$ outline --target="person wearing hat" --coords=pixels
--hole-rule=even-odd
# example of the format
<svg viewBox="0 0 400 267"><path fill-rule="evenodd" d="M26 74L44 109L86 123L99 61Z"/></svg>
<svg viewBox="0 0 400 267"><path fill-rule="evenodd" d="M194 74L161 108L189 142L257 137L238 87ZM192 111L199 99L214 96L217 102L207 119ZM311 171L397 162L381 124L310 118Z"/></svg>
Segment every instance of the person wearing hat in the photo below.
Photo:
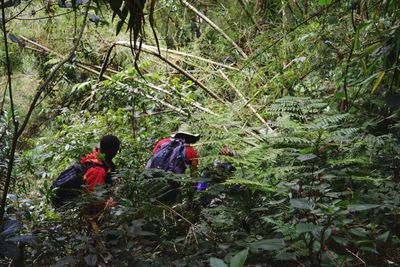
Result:
<svg viewBox="0 0 400 267"><path fill-rule="evenodd" d="M200 135L192 132L188 124L184 124L179 127L178 131L171 135L172 138L166 138L159 141L157 143L153 150L153 155L156 155L157 151L163 146L173 141L177 141L183 143L184 147L185 163L183 167L178 170L172 169L165 169L165 170L180 174L185 172L186 167L190 167L190 173L193 178L196 174L199 161L198 156L196 151L190 144L196 143L200 139Z"/></svg>

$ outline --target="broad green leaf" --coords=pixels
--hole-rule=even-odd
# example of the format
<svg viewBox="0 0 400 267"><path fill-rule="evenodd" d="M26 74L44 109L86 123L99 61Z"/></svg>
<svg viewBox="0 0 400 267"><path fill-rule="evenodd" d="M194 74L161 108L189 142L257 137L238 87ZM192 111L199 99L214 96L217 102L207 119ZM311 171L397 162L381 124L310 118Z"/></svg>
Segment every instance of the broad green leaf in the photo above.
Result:
<svg viewBox="0 0 400 267"><path fill-rule="evenodd" d="M376 238L376 241L379 242L383 243L387 242L387 239L388 241L390 235L390 231L388 231L380 235Z"/></svg>
<svg viewBox="0 0 400 267"><path fill-rule="evenodd" d="M371 94L373 94L381 82L385 74L385 71L383 71L374 83L372 88L371 90Z"/></svg>
<svg viewBox="0 0 400 267"><path fill-rule="evenodd" d="M54 267L58 267L71 266L69 265L77 261L77 257L73 256L66 256L62 258L56 262L57 263L52 266Z"/></svg>
<svg viewBox="0 0 400 267"><path fill-rule="evenodd" d="M92 266L96 266L97 262L97 255L93 254L89 254L85 256L84 259L87 265Z"/></svg>
<svg viewBox="0 0 400 267"><path fill-rule="evenodd" d="M351 244L351 241L345 238L337 236L333 236L332 239L337 243L343 246L347 246L347 245Z"/></svg>
<svg viewBox="0 0 400 267"><path fill-rule="evenodd" d="M55 58L51 59L45 62L45 66L54 65L60 62L60 59L58 58Z"/></svg>
<svg viewBox="0 0 400 267"><path fill-rule="evenodd" d="M240 267L244 266L244 264L248 255L248 250L246 247L246 249L239 252L231 259L230 267Z"/></svg>
<svg viewBox="0 0 400 267"><path fill-rule="evenodd" d="M357 236L362 237L366 237L368 234L368 232L364 229L360 227L358 227L356 228L350 229L350 233L351 233Z"/></svg>
<svg viewBox="0 0 400 267"><path fill-rule="evenodd" d="M298 160L304 162L304 161L308 161L313 159L317 157L315 154L310 153L310 154L301 155L297 157Z"/></svg>
<svg viewBox="0 0 400 267"><path fill-rule="evenodd" d="M371 247L360 247L361 250L365 252L369 252L375 254L379 254L379 253L375 248Z"/></svg>
<svg viewBox="0 0 400 267"><path fill-rule="evenodd" d="M351 176L351 179L354 180L369 182L376 183L381 183L385 181L385 179L379 178L375 178L368 176Z"/></svg>
<svg viewBox="0 0 400 267"><path fill-rule="evenodd" d="M279 250L285 247L286 245L283 239L269 239L267 240L262 240L251 244L251 249L254 250L265 250L270 251Z"/></svg>
<svg viewBox="0 0 400 267"><path fill-rule="evenodd" d="M335 97L337 100L341 100L345 99L345 93L343 92L337 92L336 94L335 92Z"/></svg>
<svg viewBox="0 0 400 267"><path fill-rule="evenodd" d="M285 252L280 252L282 253L278 253L275 258L278 260L287 261L296 261L297 257L295 253Z"/></svg>
<svg viewBox="0 0 400 267"><path fill-rule="evenodd" d="M379 207L380 207L380 205L372 204L359 204L357 205L350 205L348 206L348 210L351 212L362 211L372 209Z"/></svg>
<svg viewBox="0 0 400 267"><path fill-rule="evenodd" d="M296 227L297 233L302 234L302 233L311 232L317 229L318 228L320 227L311 223L298 223Z"/></svg>
<svg viewBox="0 0 400 267"><path fill-rule="evenodd" d="M214 257L210 257L212 258L209 258L210 266L213 267L228 267L228 265L222 260Z"/></svg>
<svg viewBox="0 0 400 267"><path fill-rule="evenodd" d="M319 3L322 5L327 5L331 3L331 0L319 0Z"/></svg>
<svg viewBox="0 0 400 267"><path fill-rule="evenodd" d="M15 220L10 220L2 223L1 228L0 237L2 236L6 236L11 234L17 231L22 225L19 221Z"/></svg>
<svg viewBox="0 0 400 267"><path fill-rule="evenodd" d="M354 49L355 51L359 49L360 45L359 36L359 29L357 29L355 34L354 45Z"/></svg>
<svg viewBox="0 0 400 267"><path fill-rule="evenodd" d="M315 204L311 201L307 199L303 198L298 198L300 199L291 199L290 202L291 206L294 208L300 209L313 210L315 206Z"/></svg>
<svg viewBox="0 0 400 267"><path fill-rule="evenodd" d="M318 227L312 231L312 235L317 239L320 240L321 238L321 236L323 228L324 227L320 226ZM323 240L326 241L330 236L332 232L332 228L330 227L326 229L323 233L324 237L323 235Z"/></svg>

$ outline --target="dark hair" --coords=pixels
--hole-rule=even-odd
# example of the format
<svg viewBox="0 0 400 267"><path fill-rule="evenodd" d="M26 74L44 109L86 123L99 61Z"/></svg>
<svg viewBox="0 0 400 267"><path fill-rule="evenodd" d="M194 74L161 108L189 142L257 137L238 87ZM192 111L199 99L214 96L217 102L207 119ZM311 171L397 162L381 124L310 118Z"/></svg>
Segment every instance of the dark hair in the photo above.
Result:
<svg viewBox="0 0 400 267"><path fill-rule="evenodd" d="M184 143L191 144L196 143L200 138L201 137L197 137L181 133L177 133L173 136L175 137L173 138L182 139L186 142Z"/></svg>
<svg viewBox="0 0 400 267"><path fill-rule="evenodd" d="M100 151L106 155L106 158L110 159L114 158L117 153L118 153L120 146L120 141L116 136L112 135L105 135L107 136L103 136L100 141Z"/></svg>

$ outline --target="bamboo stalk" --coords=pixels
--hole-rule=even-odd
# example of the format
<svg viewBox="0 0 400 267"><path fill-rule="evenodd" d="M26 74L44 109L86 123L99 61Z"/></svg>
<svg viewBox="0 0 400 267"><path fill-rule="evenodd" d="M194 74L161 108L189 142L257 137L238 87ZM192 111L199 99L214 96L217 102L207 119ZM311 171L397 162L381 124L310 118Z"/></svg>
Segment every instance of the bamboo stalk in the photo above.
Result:
<svg viewBox="0 0 400 267"><path fill-rule="evenodd" d="M166 53L167 54L172 54L185 57L189 57L200 61L206 62L210 64L215 65L232 70L239 71L239 69L231 66L202 57L183 52L162 47L160 47L160 51L162 51ZM151 52L157 52L157 47L151 45L143 44L142 45L142 50L145 52L149 50L151 50ZM130 42L128 41L117 41L114 45L119 45L127 47L130 47Z"/></svg>
<svg viewBox="0 0 400 267"><path fill-rule="evenodd" d="M111 45L113 46L110 46L108 50L104 61L103 62L98 78L99 82L101 80L104 73L107 68L108 61L112 51L115 46L115 44Z"/></svg>
<svg viewBox="0 0 400 267"><path fill-rule="evenodd" d="M246 102L246 107L249 108L250 111L267 127L269 132L273 133L274 132L273 130L265 120L256 110L248 101L245 97L235 86L224 73L220 70L219 71L219 72L221 75L235 91L244 102Z"/></svg>
<svg viewBox="0 0 400 267"><path fill-rule="evenodd" d="M144 51L162 60L172 67L173 68L192 81L201 88L208 94L216 100L222 103L224 103L223 99L222 99L208 88L200 81L197 79L192 75L174 63L163 56L157 52L150 49L148 50L145 49ZM108 65L106 61L103 61L103 66L104 66ZM110 54L112 49L110 48L107 53L108 55ZM112 47L116 45L119 43L114 43ZM99 79L101 79L101 72L99 75ZM125 47L129 44L124 44ZM130 48L130 43L129 46ZM108 56L106 59L107 60Z"/></svg>
<svg viewBox="0 0 400 267"><path fill-rule="evenodd" d="M214 112L207 108L202 106L201 104L195 101L192 101L190 104L196 108L204 112L214 115L216 115ZM149 82L145 83L143 83L147 86L158 91L165 93L172 96L174 95L173 93L162 88L151 83L147 83ZM177 94L182 97L186 97L184 94L178 91L176 91ZM136 82L140 82L139 80L135 79Z"/></svg>
<svg viewBox="0 0 400 267"><path fill-rule="evenodd" d="M150 53L153 55L159 58L178 71L192 81L201 88L208 94L216 100L223 104L224 104L224 100L205 86L202 82L197 79L192 75L183 69L179 66L174 63L161 55L154 52L155 53Z"/></svg>
<svg viewBox="0 0 400 267"><path fill-rule="evenodd" d="M131 92L142 95L144 97L154 101L179 113L185 116L189 116L189 114L185 112L180 108L174 106L154 96L152 96L132 87L129 86L121 82L118 81L115 83L127 89ZM98 75L101 73L80 63L76 63L77 66L88 71L93 73L94 74ZM111 81L113 79L107 75L103 75L104 78Z"/></svg>
<svg viewBox="0 0 400 267"><path fill-rule="evenodd" d="M248 57L240 47L218 26L207 17L195 8L189 3L185 0L181 0L182 4L194 12L200 17L206 21L209 25L217 31L224 36L224 38L228 40L235 48L243 58L247 59Z"/></svg>
<svg viewBox="0 0 400 267"><path fill-rule="evenodd" d="M275 75L255 93L252 97L248 99L244 105L245 106L246 106L260 94L267 86L268 85L282 73L278 73ZM294 62L294 60L291 60L290 62L283 67L283 71L290 67Z"/></svg>

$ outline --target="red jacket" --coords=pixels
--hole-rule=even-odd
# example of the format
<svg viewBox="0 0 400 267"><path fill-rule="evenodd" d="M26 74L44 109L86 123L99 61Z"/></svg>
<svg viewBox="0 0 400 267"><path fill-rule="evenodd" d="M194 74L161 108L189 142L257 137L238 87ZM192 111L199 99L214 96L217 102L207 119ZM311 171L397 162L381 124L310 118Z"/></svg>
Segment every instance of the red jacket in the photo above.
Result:
<svg viewBox="0 0 400 267"><path fill-rule="evenodd" d="M90 168L85 172L84 177L85 182L88 186L89 187L89 191L93 191L95 186L100 185L102 185L106 183L106 176L108 171L109 173L110 169L109 168L105 166L104 162L101 161L101 156L103 156L98 149L95 148L91 154L86 154L81 160L82 164L90 162L94 163L98 165L103 165L101 166L95 166Z"/></svg>

